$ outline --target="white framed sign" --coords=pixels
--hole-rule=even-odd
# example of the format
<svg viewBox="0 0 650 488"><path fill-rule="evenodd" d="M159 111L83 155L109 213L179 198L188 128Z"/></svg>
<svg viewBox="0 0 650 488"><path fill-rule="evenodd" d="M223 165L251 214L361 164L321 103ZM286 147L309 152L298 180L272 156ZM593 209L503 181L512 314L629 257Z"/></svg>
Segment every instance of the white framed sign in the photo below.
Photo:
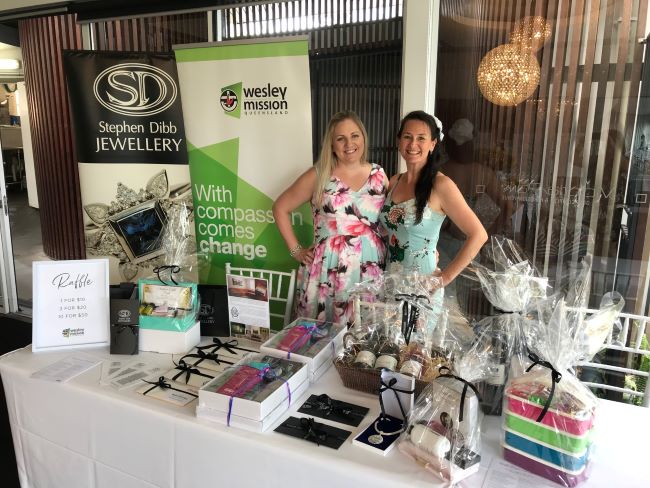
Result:
<svg viewBox="0 0 650 488"><path fill-rule="evenodd" d="M110 340L109 319L109 264L107 259L93 259L89 260L57 261L33 261L33 305L32 350L35 351L108 345Z"/></svg>
<svg viewBox="0 0 650 488"><path fill-rule="evenodd" d="M226 277L229 315L231 335L235 337L245 337L252 340L265 342L270 336L270 311L268 281L262 278L228 274Z"/></svg>

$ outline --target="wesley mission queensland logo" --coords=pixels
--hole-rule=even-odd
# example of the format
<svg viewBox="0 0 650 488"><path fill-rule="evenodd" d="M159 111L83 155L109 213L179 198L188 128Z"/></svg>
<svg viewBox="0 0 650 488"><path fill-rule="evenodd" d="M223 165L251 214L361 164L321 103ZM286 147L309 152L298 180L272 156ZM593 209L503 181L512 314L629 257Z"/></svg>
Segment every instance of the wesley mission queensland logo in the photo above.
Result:
<svg viewBox="0 0 650 488"><path fill-rule="evenodd" d="M247 116L252 115L288 115L287 86L275 86L270 83L256 87L244 87L242 81L222 88L219 100L219 102L225 114L236 118L240 118L243 110L243 114Z"/></svg>

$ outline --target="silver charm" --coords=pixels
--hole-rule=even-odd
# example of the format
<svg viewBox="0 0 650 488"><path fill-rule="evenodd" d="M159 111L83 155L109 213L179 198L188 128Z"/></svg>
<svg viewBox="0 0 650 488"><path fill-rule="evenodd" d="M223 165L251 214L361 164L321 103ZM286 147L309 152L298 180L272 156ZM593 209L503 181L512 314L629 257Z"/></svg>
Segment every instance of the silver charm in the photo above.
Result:
<svg viewBox="0 0 650 488"><path fill-rule="evenodd" d="M382 444L384 440L382 436L378 434L376 434L368 437L368 440L371 444L376 445Z"/></svg>

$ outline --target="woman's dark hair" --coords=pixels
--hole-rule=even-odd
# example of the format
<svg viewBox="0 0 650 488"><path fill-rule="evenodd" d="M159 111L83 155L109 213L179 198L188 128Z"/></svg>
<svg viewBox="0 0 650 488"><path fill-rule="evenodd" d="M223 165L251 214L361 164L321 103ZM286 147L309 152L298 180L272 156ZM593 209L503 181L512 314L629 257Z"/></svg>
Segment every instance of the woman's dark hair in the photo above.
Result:
<svg viewBox="0 0 650 488"><path fill-rule="evenodd" d="M421 222L424 209L427 204L432 191L436 175L441 167L447 160L447 156L440 140L440 136L441 130L436 123L434 117L423 111L414 111L409 113L402 119L397 137L401 138L406 122L413 120L424 122L428 125L431 133L432 139L438 140L433 151L428 154L426 163L419 175L415 187L416 213L415 223L417 224Z"/></svg>

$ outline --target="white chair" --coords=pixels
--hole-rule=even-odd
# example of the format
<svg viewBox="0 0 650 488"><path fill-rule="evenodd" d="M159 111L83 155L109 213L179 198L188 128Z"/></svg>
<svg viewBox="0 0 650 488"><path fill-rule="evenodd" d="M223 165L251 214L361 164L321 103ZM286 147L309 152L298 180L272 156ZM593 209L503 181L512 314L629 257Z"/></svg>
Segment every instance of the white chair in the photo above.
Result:
<svg viewBox="0 0 650 488"><path fill-rule="evenodd" d="M625 313L619 313L619 320L623 326L614 343L611 332L605 343L605 350L623 351L627 353L650 357L650 350L640 348L644 334L649 330L647 326L650 321L650 317L636 315ZM649 372L631 368L599 363L589 362L580 362L575 366L586 367L641 377L646 378L646 387L644 392L640 392L624 387L619 387L601 383L583 382L586 386L614 391L638 397L642 397L642 405L645 407L650 407L650 385L648 385ZM587 316L596 312L596 310L590 309L586 309ZM629 358L626 366L630 366L631 361Z"/></svg>
<svg viewBox="0 0 650 488"><path fill-rule="evenodd" d="M284 309L284 313L271 312L270 316L282 320L282 327L290 323L293 306L296 276L295 269L290 272L282 272L280 271L238 267L232 267L230 263L226 263L225 270L226 274L231 274L266 279L268 282L268 292L270 302L280 303Z"/></svg>

